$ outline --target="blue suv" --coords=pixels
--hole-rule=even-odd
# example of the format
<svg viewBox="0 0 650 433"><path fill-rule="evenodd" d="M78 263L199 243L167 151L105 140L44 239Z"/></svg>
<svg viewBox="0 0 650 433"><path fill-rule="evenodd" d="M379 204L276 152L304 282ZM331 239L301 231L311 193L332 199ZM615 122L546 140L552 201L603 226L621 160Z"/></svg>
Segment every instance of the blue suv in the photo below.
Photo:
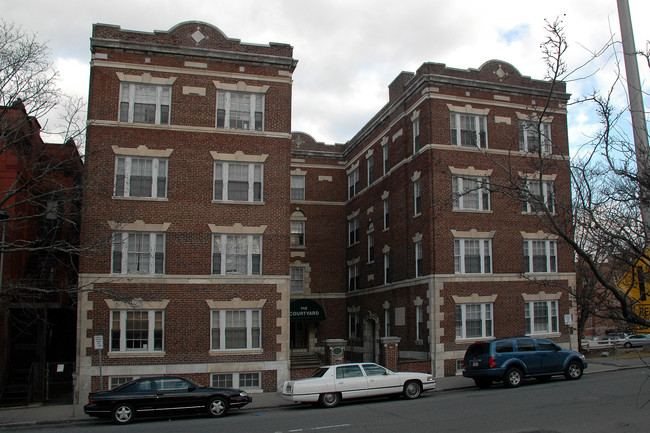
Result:
<svg viewBox="0 0 650 433"><path fill-rule="evenodd" d="M567 379L574 380L581 378L584 370L588 365L583 355L578 352L564 349L547 339L525 337L500 339L473 343L465 352L463 377L473 378L477 386L481 388L487 388L494 382L503 381L507 387L518 387L524 378L534 377L541 381L548 381L554 375L564 375Z"/></svg>

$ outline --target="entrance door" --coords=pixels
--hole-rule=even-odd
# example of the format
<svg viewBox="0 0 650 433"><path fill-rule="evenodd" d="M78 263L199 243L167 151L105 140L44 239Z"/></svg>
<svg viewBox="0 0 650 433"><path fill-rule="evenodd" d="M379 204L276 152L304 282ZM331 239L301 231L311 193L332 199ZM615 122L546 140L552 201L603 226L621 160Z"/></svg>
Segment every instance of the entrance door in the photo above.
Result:
<svg viewBox="0 0 650 433"><path fill-rule="evenodd" d="M364 320L363 327L363 341L364 345L363 360L365 362L377 362L377 357L376 342L378 337L376 334L376 322L372 318Z"/></svg>
<svg viewBox="0 0 650 433"><path fill-rule="evenodd" d="M304 351L308 351L309 347L309 322L303 321L295 321L291 322L290 331L290 346L291 350Z"/></svg>

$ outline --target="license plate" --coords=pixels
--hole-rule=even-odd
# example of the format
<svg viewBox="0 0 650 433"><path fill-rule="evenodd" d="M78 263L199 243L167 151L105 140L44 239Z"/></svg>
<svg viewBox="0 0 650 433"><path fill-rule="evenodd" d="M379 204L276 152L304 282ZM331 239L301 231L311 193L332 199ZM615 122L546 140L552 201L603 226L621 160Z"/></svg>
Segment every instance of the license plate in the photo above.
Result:
<svg viewBox="0 0 650 433"><path fill-rule="evenodd" d="M480 365L480 361L476 360L475 360L471 362L472 367L478 367Z"/></svg>

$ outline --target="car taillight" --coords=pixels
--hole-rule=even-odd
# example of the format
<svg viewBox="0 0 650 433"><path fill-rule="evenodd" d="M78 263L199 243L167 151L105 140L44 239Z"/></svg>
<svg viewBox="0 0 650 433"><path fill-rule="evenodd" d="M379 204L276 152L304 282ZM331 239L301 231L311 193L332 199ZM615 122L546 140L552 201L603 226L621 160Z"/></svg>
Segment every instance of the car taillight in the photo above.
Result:
<svg viewBox="0 0 650 433"><path fill-rule="evenodd" d="M88 401L89 399L89 403L93 403L94 401L93 397L89 396Z"/></svg>
<svg viewBox="0 0 650 433"><path fill-rule="evenodd" d="M465 359L462 360L462 366L464 370L466 366Z"/></svg>
<svg viewBox="0 0 650 433"><path fill-rule="evenodd" d="M490 368L495 368L496 366L495 359L493 357L489 357L488 361L489 367Z"/></svg>

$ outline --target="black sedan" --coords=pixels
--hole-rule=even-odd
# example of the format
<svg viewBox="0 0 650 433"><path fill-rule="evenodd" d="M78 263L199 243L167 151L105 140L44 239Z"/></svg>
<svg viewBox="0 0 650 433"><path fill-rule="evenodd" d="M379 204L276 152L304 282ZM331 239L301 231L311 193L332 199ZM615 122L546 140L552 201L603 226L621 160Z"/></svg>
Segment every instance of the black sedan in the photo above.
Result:
<svg viewBox="0 0 650 433"><path fill-rule="evenodd" d="M145 416L170 415L192 412L206 414L213 417L220 417L226 414L230 408L239 408L251 403L252 399L245 391L235 389L203 387L189 380L179 377L161 376L140 378L124 384L110 391L97 392L89 394L89 403L84 407L84 411L87 415L99 417L112 418L115 423L122 424L130 423L135 417Z"/></svg>

